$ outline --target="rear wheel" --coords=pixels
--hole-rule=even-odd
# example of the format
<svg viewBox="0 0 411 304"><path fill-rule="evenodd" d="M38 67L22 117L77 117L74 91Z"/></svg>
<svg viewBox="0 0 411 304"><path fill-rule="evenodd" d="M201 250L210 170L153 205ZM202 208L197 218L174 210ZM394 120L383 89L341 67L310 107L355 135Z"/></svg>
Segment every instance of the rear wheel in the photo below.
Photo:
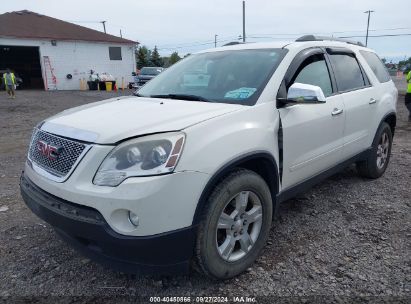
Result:
<svg viewBox="0 0 411 304"><path fill-rule="evenodd" d="M390 157L392 144L392 134L390 126L386 123L382 123L382 124L378 130L370 153L366 160L357 163L357 168L361 176L374 179L379 177L383 175L388 165Z"/></svg>
<svg viewBox="0 0 411 304"><path fill-rule="evenodd" d="M257 258L267 239L271 224L273 209L270 190L264 180L257 174L250 170L239 169L229 175L217 185L210 197L200 225L196 248L197 254L197 263L201 272L213 278L222 279L230 278L246 270Z"/></svg>

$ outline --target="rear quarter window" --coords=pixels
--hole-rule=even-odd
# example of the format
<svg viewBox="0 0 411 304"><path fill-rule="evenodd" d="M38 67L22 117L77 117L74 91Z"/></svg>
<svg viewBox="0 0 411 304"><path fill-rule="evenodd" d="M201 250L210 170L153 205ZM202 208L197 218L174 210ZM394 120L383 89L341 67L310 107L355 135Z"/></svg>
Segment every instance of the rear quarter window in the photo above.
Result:
<svg viewBox="0 0 411 304"><path fill-rule="evenodd" d="M379 57L375 53L361 50L360 52L374 73L380 83L388 82L391 79L389 74L385 66Z"/></svg>

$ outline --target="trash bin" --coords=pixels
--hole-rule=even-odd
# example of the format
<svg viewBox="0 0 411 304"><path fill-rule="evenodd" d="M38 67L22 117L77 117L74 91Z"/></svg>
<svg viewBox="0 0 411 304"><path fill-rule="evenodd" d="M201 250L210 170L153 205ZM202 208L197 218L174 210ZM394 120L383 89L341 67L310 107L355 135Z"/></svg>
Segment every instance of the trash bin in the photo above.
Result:
<svg viewBox="0 0 411 304"><path fill-rule="evenodd" d="M98 82L94 81L89 81L87 83L90 91L91 90L96 90L98 89L97 85L98 87Z"/></svg>
<svg viewBox="0 0 411 304"><path fill-rule="evenodd" d="M107 91L112 91L112 82L111 81L107 81L105 82L106 90Z"/></svg>

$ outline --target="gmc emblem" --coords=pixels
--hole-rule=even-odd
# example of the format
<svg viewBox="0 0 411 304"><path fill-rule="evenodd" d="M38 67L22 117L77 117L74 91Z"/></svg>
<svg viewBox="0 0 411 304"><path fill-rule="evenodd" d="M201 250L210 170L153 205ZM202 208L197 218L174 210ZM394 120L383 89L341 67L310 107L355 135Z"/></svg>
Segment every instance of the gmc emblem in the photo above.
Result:
<svg viewBox="0 0 411 304"><path fill-rule="evenodd" d="M40 154L50 159L51 160L56 160L61 152L63 148L55 146L46 142L42 140L39 140L37 143L37 148Z"/></svg>

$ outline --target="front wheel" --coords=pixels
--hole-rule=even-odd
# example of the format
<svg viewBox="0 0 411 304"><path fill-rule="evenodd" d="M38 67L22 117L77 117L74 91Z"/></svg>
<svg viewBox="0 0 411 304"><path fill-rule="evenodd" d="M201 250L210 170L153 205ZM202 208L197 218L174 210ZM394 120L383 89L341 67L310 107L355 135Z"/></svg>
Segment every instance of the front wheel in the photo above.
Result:
<svg viewBox="0 0 411 304"><path fill-rule="evenodd" d="M252 265L262 249L268 237L272 219L273 207L270 190L264 180L257 174L250 170L239 169L229 175L217 185L208 200L208 204L199 227L197 242L197 263L201 272L213 278L220 279L227 279L237 275Z"/></svg>
<svg viewBox="0 0 411 304"><path fill-rule="evenodd" d="M390 127L387 123L383 123L378 130L374 140L372 148L369 155L366 160L357 163L357 168L361 176L374 179L379 177L383 175L388 165L390 158L393 137L392 132Z"/></svg>

